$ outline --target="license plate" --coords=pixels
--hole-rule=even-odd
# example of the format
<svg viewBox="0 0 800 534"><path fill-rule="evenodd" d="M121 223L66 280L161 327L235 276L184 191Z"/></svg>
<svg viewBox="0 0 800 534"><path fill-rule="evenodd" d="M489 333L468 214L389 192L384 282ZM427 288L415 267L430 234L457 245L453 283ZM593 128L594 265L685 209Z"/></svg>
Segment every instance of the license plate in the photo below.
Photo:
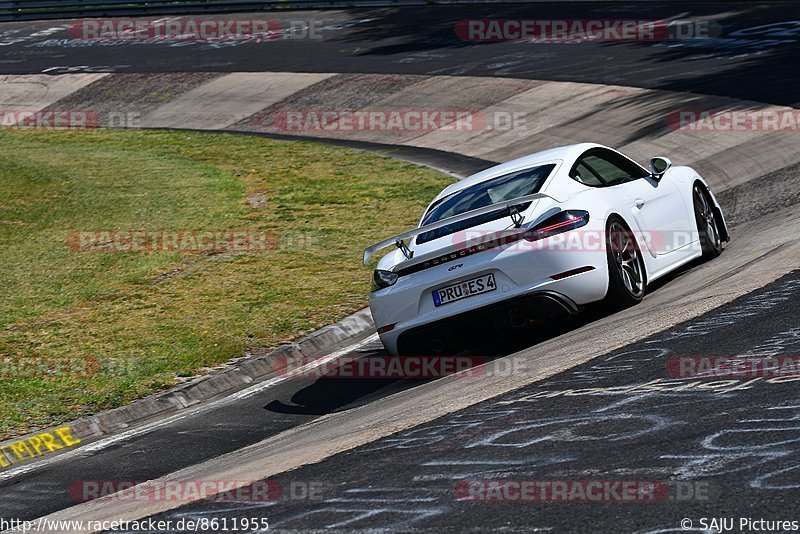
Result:
<svg viewBox="0 0 800 534"><path fill-rule="evenodd" d="M489 274L483 276L440 288L432 292L434 304L436 307L449 303L476 295L496 290L496 286L494 274Z"/></svg>

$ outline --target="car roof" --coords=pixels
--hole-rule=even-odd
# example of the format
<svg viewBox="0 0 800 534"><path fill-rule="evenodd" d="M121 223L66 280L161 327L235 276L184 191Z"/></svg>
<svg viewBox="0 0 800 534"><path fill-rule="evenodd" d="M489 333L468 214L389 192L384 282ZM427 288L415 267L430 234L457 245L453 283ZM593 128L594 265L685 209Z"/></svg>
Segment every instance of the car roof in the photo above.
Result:
<svg viewBox="0 0 800 534"><path fill-rule="evenodd" d="M447 187L432 200L434 202L444 197L473 185L522 168L534 166L538 163L556 160L575 160L586 150L599 147L608 148L603 145L592 143L578 143L580 144L567 145L553 148L531 154L491 167L461 180Z"/></svg>

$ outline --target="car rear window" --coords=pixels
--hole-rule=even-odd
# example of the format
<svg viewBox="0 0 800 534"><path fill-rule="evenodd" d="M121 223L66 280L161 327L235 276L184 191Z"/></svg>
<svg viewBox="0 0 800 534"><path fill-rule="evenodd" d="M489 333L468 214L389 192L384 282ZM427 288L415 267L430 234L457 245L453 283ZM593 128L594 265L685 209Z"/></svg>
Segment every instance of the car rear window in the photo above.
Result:
<svg viewBox="0 0 800 534"><path fill-rule="evenodd" d="M429 224L473 210L538 192L554 168L556 164L546 164L515 171L471 186L445 197L433 205L423 218L422 225ZM503 217L507 215L505 210L482 215L418 235L416 242L419 244Z"/></svg>

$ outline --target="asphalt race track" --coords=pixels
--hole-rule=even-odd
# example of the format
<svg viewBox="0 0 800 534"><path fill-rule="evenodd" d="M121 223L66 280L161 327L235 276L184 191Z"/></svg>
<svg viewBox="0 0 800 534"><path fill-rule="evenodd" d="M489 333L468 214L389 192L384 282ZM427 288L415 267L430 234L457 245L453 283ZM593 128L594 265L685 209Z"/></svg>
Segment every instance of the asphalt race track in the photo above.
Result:
<svg viewBox="0 0 800 534"><path fill-rule="evenodd" d="M153 518L157 520L210 517L236 519L268 516L271 530L288 531L331 529L351 530L444 531L500 530L511 532L680 532L680 519L723 516L796 520L796 502L800 480L800 462L797 455L797 380L774 384L765 379L670 381L668 361L679 356L796 354L800 346L800 270L712 312L536 384L275 478L285 489L300 481L318 483L318 497L262 503L196 503ZM660 501L587 503L479 502L467 501L459 490L466 481L507 480L555 481L584 480L643 480L663 482L668 489ZM661 383L664 391L621 392L628 386ZM564 396L589 388L617 388L616 392Z"/></svg>
<svg viewBox="0 0 800 534"><path fill-rule="evenodd" d="M800 5L789 2L754 4L748 2L570 3L488 6L416 7L407 9L376 9L347 12L299 12L258 15L278 20L286 28L293 21L322 20L318 39L298 38L260 42L189 42L166 44L157 41L81 40L68 30L69 24L53 21L0 24L0 74L91 72L166 72L197 71L216 72L249 71L373 73L490 76L614 84L711 94L789 105L800 101L800 82L794 62L800 48ZM566 44L495 42L476 43L460 39L453 30L459 20L490 18L521 19L627 19L707 21L710 37L651 41Z"/></svg>
<svg viewBox="0 0 800 534"><path fill-rule="evenodd" d="M282 495L267 502L176 503L160 508L155 503L123 503L126 515L157 519L268 518L271 531L355 531L661 532L704 531L700 518L725 517L799 521L796 503L800 497L800 410L797 381L748 378L721 385L718 379L672 380L670 358L739 355L798 356L800 346L800 179L796 165L724 191L719 198L733 225L733 240L719 258L707 263L695 262L656 284L641 305L612 315L595 309L507 352L475 347L489 363L480 377L430 380L295 378L250 393L219 399L117 439L103 439L43 463L0 474L0 518L32 520L79 504L68 488L80 480L149 480L161 478L267 478L283 487ZM506 77L613 84L729 97L792 106L800 104L800 79L795 70L800 51L800 6L793 3L752 4L747 2L579 3L433 7L269 14L280 21L324 18L323 39L282 39L260 43L77 42L63 21L0 23L0 75L105 72L321 72ZM719 34L712 38L620 43L473 43L460 40L453 31L455 21L473 18L543 18L582 19L594 17L710 21ZM656 502L471 502L463 498L468 484L494 480L539 481L611 480L650 481L667 489ZM485 163L478 159L405 147L407 158L460 170L464 174ZM385 354L372 334L335 348L343 354L371 357ZM506 362L541 362L543 366L511 376L492 374ZM317 488L316 494L292 492L294 488Z"/></svg>

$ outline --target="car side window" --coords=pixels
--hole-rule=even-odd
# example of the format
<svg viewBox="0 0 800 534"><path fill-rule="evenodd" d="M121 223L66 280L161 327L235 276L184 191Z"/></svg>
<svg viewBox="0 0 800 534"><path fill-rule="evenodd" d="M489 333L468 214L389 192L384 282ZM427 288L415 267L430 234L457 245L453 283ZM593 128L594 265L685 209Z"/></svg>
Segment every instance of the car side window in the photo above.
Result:
<svg viewBox="0 0 800 534"><path fill-rule="evenodd" d="M592 149L585 153L571 171L570 176L577 181L593 187L614 186L644 177L646 174L644 170L626 158L608 150L600 149Z"/></svg>
<svg viewBox="0 0 800 534"><path fill-rule="evenodd" d="M593 171L592 171L582 163L578 163L573 170L570 175L574 179L579 182L592 187L600 187L604 185Z"/></svg>

